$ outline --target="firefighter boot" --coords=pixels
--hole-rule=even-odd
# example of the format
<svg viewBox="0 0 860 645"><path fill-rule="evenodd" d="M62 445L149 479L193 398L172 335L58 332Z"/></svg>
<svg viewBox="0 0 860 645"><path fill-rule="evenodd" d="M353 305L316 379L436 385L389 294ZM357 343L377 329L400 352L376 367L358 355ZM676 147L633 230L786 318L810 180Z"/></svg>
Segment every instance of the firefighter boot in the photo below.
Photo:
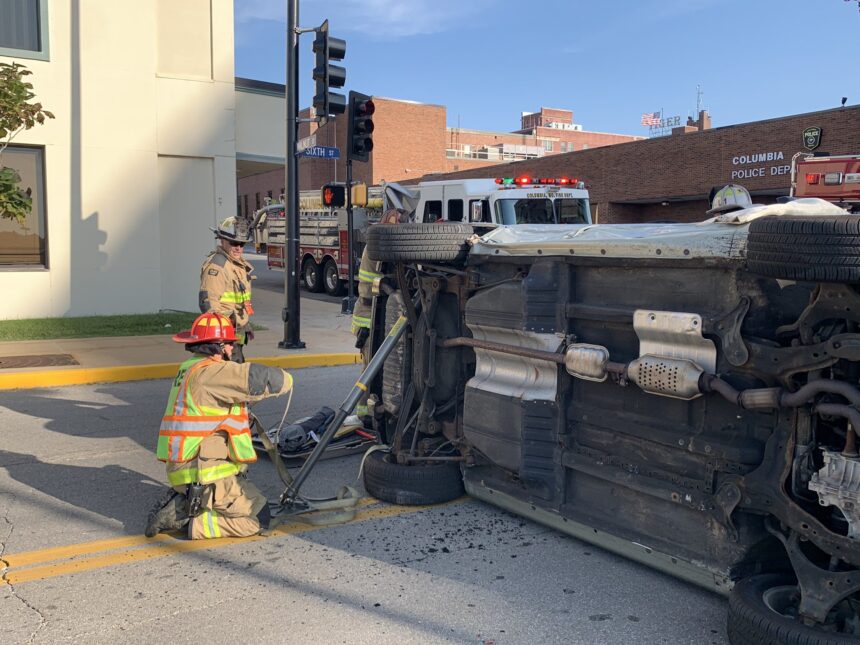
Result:
<svg viewBox="0 0 860 645"><path fill-rule="evenodd" d="M185 496L171 489L157 501L148 516L145 532L146 537L153 537L160 532L168 530L177 530L183 528L188 521Z"/></svg>

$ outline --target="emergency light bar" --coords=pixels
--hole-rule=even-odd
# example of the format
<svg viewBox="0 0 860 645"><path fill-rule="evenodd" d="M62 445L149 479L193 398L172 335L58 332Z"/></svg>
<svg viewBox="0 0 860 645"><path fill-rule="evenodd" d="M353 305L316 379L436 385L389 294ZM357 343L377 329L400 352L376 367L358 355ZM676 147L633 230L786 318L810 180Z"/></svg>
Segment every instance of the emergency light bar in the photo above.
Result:
<svg viewBox="0 0 860 645"><path fill-rule="evenodd" d="M527 176L520 176L515 178L510 177L504 178L496 178L494 183L501 185L576 185L580 181L576 178L561 177L557 178L534 178Z"/></svg>

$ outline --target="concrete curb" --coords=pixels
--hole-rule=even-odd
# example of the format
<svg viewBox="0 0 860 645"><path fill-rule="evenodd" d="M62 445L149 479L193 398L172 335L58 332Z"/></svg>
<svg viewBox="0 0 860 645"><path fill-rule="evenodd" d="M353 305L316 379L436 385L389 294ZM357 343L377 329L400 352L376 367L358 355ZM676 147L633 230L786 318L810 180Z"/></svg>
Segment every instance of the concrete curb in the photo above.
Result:
<svg viewBox="0 0 860 645"><path fill-rule="evenodd" d="M93 368L76 368L0 374L0 390L7 390L52 387L96 383L147 380L174 377L181 363L177 362L131 366L124 366ZM358 364L362 361L359 353L310 353L287 356L257 357L247 359L251 362L286 369Z"/></svg>

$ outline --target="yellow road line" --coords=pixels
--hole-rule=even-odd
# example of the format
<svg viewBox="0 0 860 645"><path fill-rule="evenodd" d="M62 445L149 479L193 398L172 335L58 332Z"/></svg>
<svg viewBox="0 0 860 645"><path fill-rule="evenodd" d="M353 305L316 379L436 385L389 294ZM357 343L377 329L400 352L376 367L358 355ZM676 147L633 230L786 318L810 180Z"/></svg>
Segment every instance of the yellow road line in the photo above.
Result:
<svg viewBox="0 0 860 645"><path fill-rule="evenodd" d="M160 534L151 539L141 535L136 535L65 545L4 556L0 562L4 563L9 569L29 566L101 552L151 544L156 541L168 541L176 539L167 534ZM373 497L364 497L357 502L356 507L360 508L380 503Z"/></svg>
<svg viewBox="0 0 860 645"><path fill-rule="evenodd" d="M85 543L74 544L4 556L3 560L9 568L22 567L109 550L139 546L157 540L161 541L174 539L167 535L159 534L154 538L150 538L140 535L94 541Z"/></svg>
<svg viewBox="0 0 860 645"><path fill-rule="evenodd" d="M253 542L281 536L299 534L349 524L414 513L439 506L403 506L389 505L358 512L354 520L347 523L322 527L298 523L285 524L276 528L267 536L254 536L243 538L225 538L206 540L179 540L160 535L161 543L151 546L120 551L92 557L71 560L43 566L32 567L17 571L6 571L2 580L8 584L18 584L152 559L156 558ZM45 550L53 555L65 549L70 553L77 547L85 547L79 553L91 553L89 546L93 544L109 544L142 536L133 536L129 538L123 538ZM19 567L22 562L37 562L35 555L37 551L2 558L8 563L17 562ZM146 544L156 541L142 538ZM126 547L142 543L130 542ZM457 503L467 498L462 498L451 503Z"/></svg>
<svg viewBox="0 0 860 645"><path fill-rule="evenodd" d="M27 372L16 372L0 374L0 390L22 389L42 387L52 387L107 382L120 382L168 378L175 375L181 363L160 363L146 365L93 368L73 368L62 370L46 370ZM290 369L355 364L362 362L359 353L309 353L280 356L249 358L249 362Z"/></svg>

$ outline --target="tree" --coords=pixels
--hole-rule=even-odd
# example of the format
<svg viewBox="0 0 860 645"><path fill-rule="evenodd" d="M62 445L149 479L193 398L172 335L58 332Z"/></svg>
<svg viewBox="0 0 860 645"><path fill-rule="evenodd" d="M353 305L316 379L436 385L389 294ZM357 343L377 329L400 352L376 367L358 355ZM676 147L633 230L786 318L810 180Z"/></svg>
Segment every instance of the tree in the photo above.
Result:
<svg viewBox="0 0 860 645"><path fill-rule="evenodd" d="M2 154L15 136L23 131L45 122L46 118L55 118L52 113L43 109L41 103L29 101L35 97L32 84L23 79L33 73L24 66L14 62L10 63L0 63L0 218L11 219L22 222L32 209L31 189L23 190L20 186L21 178L16 170L2 165Z"/></svg>

